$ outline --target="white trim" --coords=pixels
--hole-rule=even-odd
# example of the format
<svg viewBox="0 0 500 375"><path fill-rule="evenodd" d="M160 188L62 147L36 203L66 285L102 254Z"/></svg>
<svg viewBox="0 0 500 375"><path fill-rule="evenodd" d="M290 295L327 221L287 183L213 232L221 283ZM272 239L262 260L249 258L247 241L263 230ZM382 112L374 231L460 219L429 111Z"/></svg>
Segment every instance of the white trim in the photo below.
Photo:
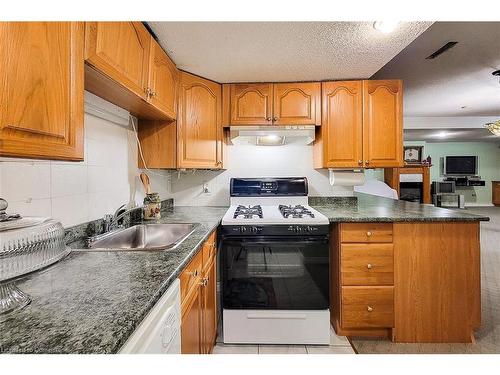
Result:
<svg viewBox="0 0 500 375"><path fill-rule="evenodd" d="M428 129L451 128L482 128L486 123L490 123L498 120L498 116L459 116L455 117L404 117L404 129Z"/></svg>

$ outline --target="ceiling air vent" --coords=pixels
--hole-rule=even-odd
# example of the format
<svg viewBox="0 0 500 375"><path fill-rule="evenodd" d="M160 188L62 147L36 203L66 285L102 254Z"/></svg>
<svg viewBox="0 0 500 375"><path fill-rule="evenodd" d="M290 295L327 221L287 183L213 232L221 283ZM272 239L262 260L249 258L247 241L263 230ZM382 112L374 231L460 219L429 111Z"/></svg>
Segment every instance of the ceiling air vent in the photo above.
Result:
<svg viewBox="0 0 500 375"><path fill-rule="evenodd" d="M448 42L445 44L440 48L427 57L425 58L428 59L434 59L448 50L455 46L458 42L452 41L450 42Z"/></svg>

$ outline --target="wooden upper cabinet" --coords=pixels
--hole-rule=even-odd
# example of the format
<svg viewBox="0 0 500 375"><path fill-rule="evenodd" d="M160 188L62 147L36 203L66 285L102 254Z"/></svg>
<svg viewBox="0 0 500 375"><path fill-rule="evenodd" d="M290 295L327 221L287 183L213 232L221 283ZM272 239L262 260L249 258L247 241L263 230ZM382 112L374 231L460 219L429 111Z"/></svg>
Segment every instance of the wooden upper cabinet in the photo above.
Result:
<svg viewBox="0 0 500 375"><path fill-rule="evenodd" d="M85 40L85 58L86 62L96 68L101 72L118 82L137 95L145 99L147 98L146 92L148 85L148 73L150 61L150 48L152 38L141 22L86 22Z"/></svg>
<svg viewBox="0 0 500 375"><path fill-rule="evenodd" d="M221 122L221 85L216 83L188 73L181 72L180 76L179 99L177 123L177 168L222 168L222 160L219 160L222 129Z"/></svg>
<svg viewBox="0 0 500 375"><path fill-rule="evenodd" d="M273 84L231 84L230 91L231 113L231 125L268 125L272 124L272 100Z"/></svg>
<svg viewBox="0 0 500 375"><path fill-rule="evenodd" d="M178 73L176 66L170 59L156 41L152 40L149 74L149 87L150 91L149 100L154 106L160 109L172 118L176 119L176 100Z"/></svg>
<svg viewBox="0 0 500 375"><path fill-rule="evenodd" d="M403 166L403 152L402 99L403 97L402 80L368 80L363 82L363 147L364 163L366 167L396 167Z"/></svg>
<svg viewBox="0 0 500 375"><path fill-rule="evenodd" d="M71 160L83 160L83 50L84 24L79 22L2 22L0 29L0 156Z"/></svg>
<svg viewBox="0 0 500 375"><path fill-rule="evenodd" d="M322 109L322 126L320 130L322 134L322 140L324 145L323 156L323 165L328 168L357 167L363 166L362 141L362 85L361 81L347 81L343 82L327 82L323 83L323 87L322 98L323 102Z"/></svg>
<svg viewBox="0 0 500 375"><path fill-rule="evenodd" d="M273 125L321 125L321 84L318 82L310 83L278 83L273 85Z"/></svg>

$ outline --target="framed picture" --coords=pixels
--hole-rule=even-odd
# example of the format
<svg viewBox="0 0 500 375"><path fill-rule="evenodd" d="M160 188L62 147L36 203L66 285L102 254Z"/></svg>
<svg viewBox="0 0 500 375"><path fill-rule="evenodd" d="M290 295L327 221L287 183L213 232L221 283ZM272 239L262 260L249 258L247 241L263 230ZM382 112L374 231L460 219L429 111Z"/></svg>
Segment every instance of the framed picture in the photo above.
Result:
<svg viewBox="0 0 500 375"><path fill-rule="evenodd" d="M404 146L404 159L405 163L410 164L420 164L422 163L423 153L423 146Z"/></svg>

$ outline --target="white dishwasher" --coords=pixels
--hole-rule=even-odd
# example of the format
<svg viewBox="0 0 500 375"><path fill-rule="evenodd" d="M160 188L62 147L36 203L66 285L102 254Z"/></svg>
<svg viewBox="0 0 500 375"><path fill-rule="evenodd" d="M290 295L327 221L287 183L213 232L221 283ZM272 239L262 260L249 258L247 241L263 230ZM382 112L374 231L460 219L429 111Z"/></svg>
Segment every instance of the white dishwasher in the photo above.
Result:
<svg viewBox="0 0 500 375"><path fill-rule="evenodd" d="M181 339L180 282L177 278L156 304L122 347L119 352L123 354L181 354Z"/></svg>

